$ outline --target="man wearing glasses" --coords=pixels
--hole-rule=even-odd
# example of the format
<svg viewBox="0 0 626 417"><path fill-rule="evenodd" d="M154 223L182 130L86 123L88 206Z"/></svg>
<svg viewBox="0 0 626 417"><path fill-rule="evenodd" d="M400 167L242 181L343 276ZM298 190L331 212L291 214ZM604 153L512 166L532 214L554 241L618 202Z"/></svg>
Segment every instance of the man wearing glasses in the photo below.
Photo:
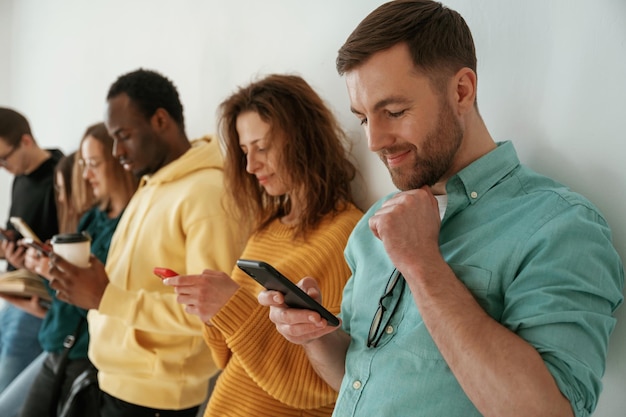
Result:
<svg viewBox="0 0 626 417"><path fill-rule="evenodd" d="M9 216L21 217L44 242L58 232L58 222L53 181L54 167L63 155L59 150L46 150L39 147L33 136L27 119L19 113L9 108L0 108L0 166L14 175ZM12 305L7 305L0 313L0 392L42 351L38 341L38 333L41 320ZM25 249L12 241L4 239L0 243L0 255L6 257L9 271L23 267ZM10 230L8 235L19 237L14 230ZM13 226L7 223L7 231Z"/></svg>
<svg viewBox="0 0 626 417"><path fill-rule="evenodd" d="M288 340L302 345L319 374L339 392L334 416L588 416L596 407L606 360L608 340L615 324L613 313L623 299L623 266L613 246L609 227L597 209L585 198L520 164L512 143L493 141L476 105L476 57L471 34L461 15L433 1L408 0L385 3L368 16L353 32L338 53L337 69L346 79L352 112L362 121L370 149L379 155L400 191L375 204L356 227L344 252L353 274L343 293L341 330L331 327L311 311L286 308L277 292L261 292L259 302L271 306L270 317ZM312 295L319 294L313 278L306 278L299 284Z"/></svg>

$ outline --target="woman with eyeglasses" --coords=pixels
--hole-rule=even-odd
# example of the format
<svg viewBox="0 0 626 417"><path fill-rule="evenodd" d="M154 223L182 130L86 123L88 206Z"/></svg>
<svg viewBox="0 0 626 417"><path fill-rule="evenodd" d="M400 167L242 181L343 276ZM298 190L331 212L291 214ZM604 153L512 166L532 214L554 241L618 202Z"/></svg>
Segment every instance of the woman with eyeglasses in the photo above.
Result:
<svg viewBox="0 0 626 417"><path fill-rule="evenodd" d="M85 231L92 236L91 249L92 253L104 263L109 247L111 237L125 208L136 189L138 183L136 177L124 168L113 156L113 140L109 135L103 122L99 123L88 128L81 142L80 149L81 158L77 161L83 179L88 183L97 202L95 206L84 215L79 224L79 231ZM103 239L96 239L95 235L102 235L107 237ZM75 205L83 205L85 201L75 201Z"/></svg>
<svg viewBox="0 0 626 417"><path fill-rule="evenodd" d="M351 273L342 255L349 234L363 214L353 203L350 186L356 171L347 154L345 136L331 112L311 87L301 77L288 75L270 75L237 91L222 103L220 121L222 146L225 150L225 170L226 186L242 221L253 221L254 230L241 257L268 262L294 282L308 275L322 277L321 294L324 306L334 314L339 312L343 288ZM231 275L206 269L201 275L178 276L166 279L165 283L176 287L179 302L186 305L187 312L198 315L206 324L205 337L217 365L222 369L208 403L205 416L329 416L332 412L337 393L317 376L302 347L291 344L278 334L268 316L268 309L259 305L255 297L263 288L235 266Z"/></svg>
<svg viewBox="0 0 626 417"><path fill-rule="evenodd" d="M117 162L112 154L113 142L103 123L98 123L86 129L71 174L66 170L57 170L55 178L61 224L65 225L61 232L78 231L88 233L91 238L91 253L101 261L105 262L113 233L124 210L137 187L137 179ZM56 299L54 292L50 289L52 304L47 312L30 304L30 313L44 318L39 334L39 340L44 350L43 357L24 371L0 396L0 409L5 417L21 416L26 417L54 416L60 399L66 397L74 380L85 370L94 369L87 356L89 337L86 317L87 311ZM54 389L56 385L54 370L64 349L64 341L68 335L75 335L75 342L69 352L67 366L58 391ZM48 258L30 248L26 256L26 268L46 277L49 267ZM76 228L71 229L73 218L72 213L78 214L83 213ZM85 410L84 417L89 417Z"/></svg>

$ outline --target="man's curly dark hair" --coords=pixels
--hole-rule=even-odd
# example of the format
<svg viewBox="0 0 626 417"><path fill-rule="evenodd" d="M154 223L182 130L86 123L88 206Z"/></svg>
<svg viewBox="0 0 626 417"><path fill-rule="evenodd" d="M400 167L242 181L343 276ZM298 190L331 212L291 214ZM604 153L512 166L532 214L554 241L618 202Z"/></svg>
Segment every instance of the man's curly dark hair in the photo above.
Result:
<svg viewBox="0 0 626 417"><path fill-rule="evenodd" d="M183 107L179 97L178 92L172 81L157 72L140 68L140 69L120 76L111 86L107 95L107 100L117 96L123 93L127 94L130 99L137 108L143 113L146 118L150 118L155 113L158 108L162 108L167 111L170 115L177 123L182 132L184 129L184 122Z"/></svg>

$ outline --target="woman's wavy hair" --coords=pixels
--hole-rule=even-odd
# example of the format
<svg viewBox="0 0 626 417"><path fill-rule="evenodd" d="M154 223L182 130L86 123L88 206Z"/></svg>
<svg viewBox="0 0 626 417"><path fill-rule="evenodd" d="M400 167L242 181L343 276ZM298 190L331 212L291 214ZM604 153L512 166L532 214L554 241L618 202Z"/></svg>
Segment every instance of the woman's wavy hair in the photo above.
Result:
<svg viewBox="0 0 626 417"><path fill-rule="evenodd" d="M333 114L310 85L299 76L273 74L240 88L219 106L219 129L222 148L225 154L225 181L226 187L243 221L253 220L255 232L261 231L276 219L283 217L292 210L289 195L271 196L265 192L254 176L246 172L247 158L240 146L240 139L236 127L237 117L244 112L256 112L270 127L267 138L273 146L280 146L279 170L291 188L290 193L304 199L301 217L297 227L296 235L304 236L319 224L323 217L330 213L336 213L352 202L351 183L356 174L356 168L348 158L347 138Z"/></svg>

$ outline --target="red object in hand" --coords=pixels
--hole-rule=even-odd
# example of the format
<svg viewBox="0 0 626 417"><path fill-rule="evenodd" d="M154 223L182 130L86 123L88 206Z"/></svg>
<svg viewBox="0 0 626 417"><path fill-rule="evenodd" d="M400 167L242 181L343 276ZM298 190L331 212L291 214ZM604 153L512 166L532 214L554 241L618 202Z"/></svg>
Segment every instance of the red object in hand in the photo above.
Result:
<svg viewBox="0 0 626 417"><path fill-rule="evenodd" d="M180 275L176 272L170 269L161 267L156 267L153 269L153 273L159 277L159 278L164 279L171 277L177 276Z"/></svg>

